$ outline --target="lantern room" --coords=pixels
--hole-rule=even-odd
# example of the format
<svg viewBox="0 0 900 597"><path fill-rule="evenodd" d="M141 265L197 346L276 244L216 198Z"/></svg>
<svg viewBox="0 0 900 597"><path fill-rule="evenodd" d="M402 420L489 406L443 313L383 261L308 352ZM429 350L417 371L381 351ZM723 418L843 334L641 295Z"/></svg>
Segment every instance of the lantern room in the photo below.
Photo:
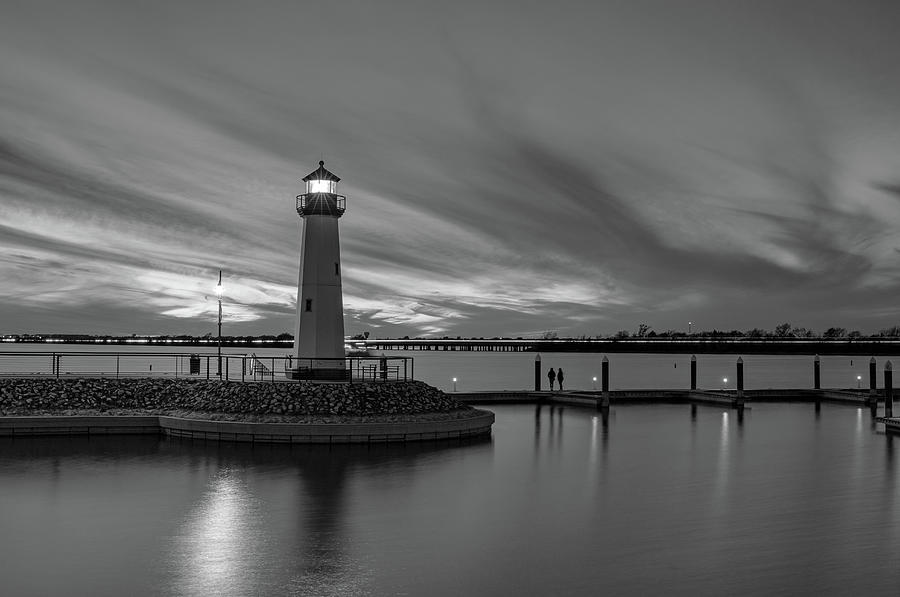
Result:
<svg viewBox="0 0 900 597"><path fill-rule="evenodd" d="M302 181L306 183L306 193L297 196L297 211L300 216L317 215L327 215L339 217L345 212L346 196L336 194L336 185L341 179L324 167L324 161L320 161L318 168L303 178Z"/></svg>
<svg viewBox="0 0 900 597"><path fill-rule="evenodd" d="M307 193L336 193L336 184L341 179L324 167L324 161L319 161L319 167L314 171L309 174L301 180L307 184Z"/></svg>

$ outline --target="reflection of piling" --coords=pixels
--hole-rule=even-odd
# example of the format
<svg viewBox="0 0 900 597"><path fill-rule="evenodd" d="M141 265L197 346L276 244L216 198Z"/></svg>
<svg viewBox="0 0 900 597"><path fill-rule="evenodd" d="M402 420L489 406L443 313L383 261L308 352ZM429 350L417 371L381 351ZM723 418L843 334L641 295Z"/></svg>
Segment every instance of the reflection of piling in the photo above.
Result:
<svg viewBox="0 0 900 597"><path fill-rule="evenodd" d="M820 372L820 359L819 355L815 355L814 362L814 389L821 389Z"/></svg>
<svg viewBox="0 0 900 597"><path fill-rule="evenodd" d="M737 391L737 395L736 404L739 408L743 407L744 397L744 370L742 357L738 357L736 365Z"/></svg>
<svg viewBox="0 0 900 597"><path fill-rule="evenodd" d="M534 391L538 392L541 391L541 356L539 353L535 356L534 369Z"/></svg>
<svg viewBox="0 0 900 597"><path fill-rule="evenodd" d="M692 355L691 359L690 370L690 390L697 390L697 359L695 355Z"/></svg>
<svg viewBox="0 0 900 597"><path fill-rule="evenodd" d="M609 431L609 417L610 409L607 405L606 407L601 407L600 411L601 413L602 435L602 441L604 448L608 445Z"/></svg>
<svg viewBox="0 0 900 597"><path fill-rule="evenodd" d="M874 357L871 357L869 364L869 395L870 399L877 401L876 388L876 361Z"/></svg>
<svg viewBox="0 0 900 597"><path fill-rule="evenodd" d="M884 370L884 381L885 403L884 412L886 417L893 417L893 411L892 372L892 364L890 360L888 360L885 365Z"/></svg>
<svg viewBox="0 0 900 597"><path fill-rule="evenodd" d="M602 384L601 407L608 407L610 404L609 381L609 362L608 357L604 356L602 362L601 370L602 380Z"/></svg>
<svg viewBox="0 0 900 597"><path fill-rule="evenodd" d="M563 412L564 408L560 405L559 410L557 417L557 433L556 438L558 446L561 442L562 436L562 432Z"/></svg>

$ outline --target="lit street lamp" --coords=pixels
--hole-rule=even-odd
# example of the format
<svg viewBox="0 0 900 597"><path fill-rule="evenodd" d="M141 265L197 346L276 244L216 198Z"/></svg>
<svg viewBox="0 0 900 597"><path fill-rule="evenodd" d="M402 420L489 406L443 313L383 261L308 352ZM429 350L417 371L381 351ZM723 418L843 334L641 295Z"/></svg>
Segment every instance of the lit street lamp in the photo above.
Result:
<svg viewBox="0 0 900 597"><path fill-rule="evenodd" d="M693 334L692 333L692 323L693 322L689 321L689 335Z"/></svg>
<svg viewBox="0 0 900 597"><path fill-rule="evenodd" d="M455 376L453 379L452 377L453 387L453 392L456 392L457 390L457 379Z"/></svg>
<svg viewBox="0 0 900 597"><path fill-rule="evenodd" d="M222 279L222 270L220 270L218 283L215 289L218 299L218 339L217 362L217 376L221 379L222 372L221 369L221 337L222 315L222 296L223 292Z"/></svg>

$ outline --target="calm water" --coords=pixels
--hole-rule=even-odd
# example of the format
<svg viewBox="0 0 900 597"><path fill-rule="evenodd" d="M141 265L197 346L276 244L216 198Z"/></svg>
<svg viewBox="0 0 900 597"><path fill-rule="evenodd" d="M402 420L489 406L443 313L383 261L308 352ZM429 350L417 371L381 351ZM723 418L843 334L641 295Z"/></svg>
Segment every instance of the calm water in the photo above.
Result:
<svg viewBox="0 0 900 597"><path fill-rule="evenodd" d="M150 438L43 438L0 441L0 579L3 595L440 595L663 594L694 595L846 594L895 595L900 579L896 556L900 551L900 444L877 432L867 410L824 404L818 414L812 404L755 404L739 420L733 411L684 405L614 406L607 420L588 408L492 406L498 417L491 440L465 444L327 447L243 446Z"/></svg>

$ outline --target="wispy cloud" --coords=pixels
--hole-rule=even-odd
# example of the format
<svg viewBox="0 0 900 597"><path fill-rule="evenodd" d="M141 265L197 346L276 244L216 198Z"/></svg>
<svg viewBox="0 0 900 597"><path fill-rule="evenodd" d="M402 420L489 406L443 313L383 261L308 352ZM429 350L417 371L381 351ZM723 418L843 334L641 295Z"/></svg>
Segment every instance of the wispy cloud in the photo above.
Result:
<svg viewBox="0 0 900 597"><path fill-rule="evenodd" d="M893 75L900 10L885 3L795 2L774 13L764 6L701 2L586 3L566 12L539 5L510 8L500 2L321 6L320 18L340 28L303 28L301 7L283 2L266 7L169 3L135 6L97 2L13 3L0 24L0 249L0 312L5 332L104 323L104 331L206 331L217 307L208 295L219 268L228 277L228 316L237 334L291 329L301 224L292 207L300 178L322 157L343 177L349 210L341 221L345 301L350 327L403 335L409 333L497 335L525 329L577 334L634 327L641 320L665 330L703 319L705 327L771 327L773 318L813 326L895 325L900 214L896 181L900 84ZM81 315L54 320L53 309ZM804 17L813 6L819 16L814 24Z"/></svg>

